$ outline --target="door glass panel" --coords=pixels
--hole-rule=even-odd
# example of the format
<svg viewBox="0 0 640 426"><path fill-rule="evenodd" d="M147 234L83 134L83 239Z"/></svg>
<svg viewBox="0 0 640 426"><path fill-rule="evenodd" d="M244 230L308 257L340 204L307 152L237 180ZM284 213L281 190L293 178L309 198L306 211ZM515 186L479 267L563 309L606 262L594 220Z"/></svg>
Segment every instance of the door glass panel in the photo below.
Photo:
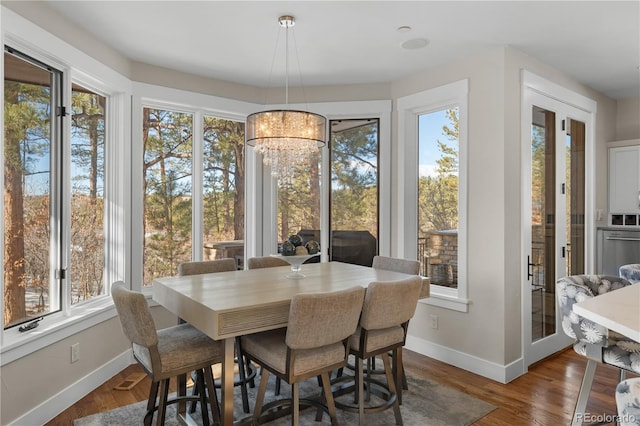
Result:
<svg viewBox="0 0 640 426"><path fill-rule="evenodd" d="M17 56L4 52L4 59L4 275L4 322L5 328L54 311L60 308L60 280L51 280L51 243L52 199L51 195L53 147L52 112L55 108L52 84L54 80L53 72Z"/></svg>
<svg viewBox="0 0 640 426"><path fill-rule="evenodd" d="M143 179L144 191L144 252L143 285L151 285L153 278L176 275L179 263L191 260L192 224L192 149L193 115L174 111L147 108L143 108L143 136L144 150Z"/></svg>
<svg viewBox="0 0 640 426"><path fill-rule="evenodd" d="M362 265L371 266L374 257L378 251L378 213L379 209L378 184L379 179L378 174L379 124L377 119L331 120L330 158L331 168L330 219L331 236L330 249L330 260Z"/></svg>
<svg viewBox="0 0 640 426"><path fill-rule="evenodd" d="M555 178L556 172L555 113L534 106L532 117L531 154L532 154L531 199L531 252L529 262L529 269L532 297L532 341L538 340L555 332L555 278L556 234L555 217L556 205Z"/></svg>
<svg viewBox="0 0 640 426"><path fill-rule="evenodd" d="M566 176L567 188L566 192L567 254L567 270L565 275L571 275L584 274L585 270L584 260L585 256L585 152L585 124L576 120L568 120L566 143Z"/></svg>
<svg viewBox="0 0 640 426"><path fill-rule="evenodd" d="M459 128L459 107L434 111L420 115L418 123L419 136L418 213L418 258L421 263L421 275L430 277L432 284L454 288L458 288L458 218L459 172L458 168Z"/></svg>
<svg viewBox="0 0 640 426"><path fill-rule="evenodd" d="M71 164L71 233L70 237L71 251L71 303L73 304L88 300L105 292L104 281L104 206L105 114L106 98L75 84L72 87Z"/></svg>
<svg viewBox="0 0 640 426"><path fill-rule="evenodd" d="M205 116L203 126L203 233L204 248L203 259L228 258L235 259L239 268L243 268L244 246L244 196L245 172L244 163L245 144L244 123L209 116Z"/></svg>

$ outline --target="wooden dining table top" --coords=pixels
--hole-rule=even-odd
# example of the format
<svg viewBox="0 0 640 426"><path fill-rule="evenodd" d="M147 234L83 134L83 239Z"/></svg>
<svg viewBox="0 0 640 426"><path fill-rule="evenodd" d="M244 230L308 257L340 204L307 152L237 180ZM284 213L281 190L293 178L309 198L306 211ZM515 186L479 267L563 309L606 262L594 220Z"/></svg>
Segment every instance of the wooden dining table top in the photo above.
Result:
<svg viewBox="0 0 640 426"><path fill-rule="evenodd" d="M305 278L292 279L285 276L292 272L289 266L222 272L207 274L158 278L153 280L153 299L166 308L216 340L287 326L290 301L296 293L306 293L336 291L355 286L367 287L371 281L390 281L407 278L411 275L386 270L338 262L303 264L301 272ZM429 281L425 278L421 298L429 297Z"/></svg>

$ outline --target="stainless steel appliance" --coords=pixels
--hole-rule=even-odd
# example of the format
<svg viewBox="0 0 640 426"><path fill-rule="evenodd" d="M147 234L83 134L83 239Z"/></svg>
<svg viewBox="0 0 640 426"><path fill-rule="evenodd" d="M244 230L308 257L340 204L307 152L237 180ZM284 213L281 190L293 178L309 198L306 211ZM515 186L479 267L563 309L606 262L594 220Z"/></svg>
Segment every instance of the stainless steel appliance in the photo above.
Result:
<svg viewBox="0 0 640 426"><path fill-rule="evenodd" d="M619 276L619 266L634 263L640 263L640 230L602 229L598 231L599 236L598 241L598 249L597 270L598 274Z"/></svg>

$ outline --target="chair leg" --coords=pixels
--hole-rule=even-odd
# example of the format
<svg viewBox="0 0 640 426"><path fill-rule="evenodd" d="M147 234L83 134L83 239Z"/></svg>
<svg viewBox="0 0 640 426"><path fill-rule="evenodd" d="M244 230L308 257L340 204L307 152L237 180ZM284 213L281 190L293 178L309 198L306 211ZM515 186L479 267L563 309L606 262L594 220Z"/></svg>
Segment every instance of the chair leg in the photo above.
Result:
<svg viewBox="0 0 640 426"><path fill-rule="evenodd" d="M299 406L299 384L300 383L296 382L291 385L292 389L291 388L292 396L292 426L298 426L299 424L300 413Z"/></svg>
<svg viewBox="0 0 640 426"><path fill-rule="evenodd" d="M391 397L396 396L395 400L393 404L393 408L396 421L396 425L401 425L403 424L398 397L397 399L398 391L396 385L396 379L392 372L391 364L388 353L381 354L383 362L388 385Z"/></svg>
<svg viewBox="0 0 640 426"><path fill-rule="evenodd" d="M402 402L402 390L408 388L405 388L406 382L403 365L402 356L402 347L399 347L394 350L393 355L393 366L392 370L396 381L396 385L398 402L401 406Z"/></svg>
<svg viewBox="0 0 640 426"><path fill-rule="evenodd" d="M248 397L247 384L246 377L246 368L244 360L245 358L242 352L240 342L240 338L236 336L236 354L238 367L240 388L241 392L243 410L246 414L250 412Z"/></svg>
<svg viewBox="0 0 640 426"><path fill-rule="evenodd" d="M209 425L209 421L207 403L207 393L205 390L205 382L203 370L197 370L196 375L197 385L201 390L199 394L200 398L201 412L202 417L203 425Z"/></svg>
<svg viewBox="0 0 640 426"><path fill-rule="evenodd" d="M261 369L261 376L260 383L256 397L256 400L254 408L253 416L252 416L255 421L259 418L262 411L262 407L266 391L269 374L268 370L263 367Z"/></svg>
<svg viewBox="0 0 640 426"><path fill-rule="evenodd" d="M585 412L593 380L597 365L596 361L589 359L587 363L576 405L573 415L572 424L574 426L582 425L582 419Z"/></svg>
<svg viewBox="0 0 640 426"><path fill-rule="evenodd" d="M365 417L364 408L364 383L363 364L363 360L356 356L356 393L357 401L359 416L359 425L364 426L365 422L364 421Z"/></svg>
<svg viewBox="0 0 640 426"><path fill-rule="evenodd" d="M158 412L156 422L156 426L161 426L165 424L166 409L168 397L169 385L169 379L164 379L166 380L162 380L160 387L160 401L158 405Z"/></svg>
<svg viewBox="0 0 640 426"><path fill-rule="evenodd" d="M330 382L330 373L322 373L319 381L321 382L323 388L326 401L327 407L331 420L331 425L337 425L337 413ZM320 418L316 417L316 421L321 421L321 416L322 410L319 411Z"/></svg>
<svg viewBox="0 0 640 426"><path fill-rule="evenodd" d="M212 416L215 424L221 424L222 420L219 402L217 396L214 379L212 372L211 367L206 367L203 371L204 378L208 395L209 395L209 404L211 408ZM203 387L202 393L205 392Z"/></svg>
<svg viewBox="0 0 640 426"><path fill-rule="evenodd" d="M147 412L145 415L143 422L145 426L150 426L152 422L153 415L156 403L157 393L158 395L159 382L153 381L151 385L147 406Z"/></svg>

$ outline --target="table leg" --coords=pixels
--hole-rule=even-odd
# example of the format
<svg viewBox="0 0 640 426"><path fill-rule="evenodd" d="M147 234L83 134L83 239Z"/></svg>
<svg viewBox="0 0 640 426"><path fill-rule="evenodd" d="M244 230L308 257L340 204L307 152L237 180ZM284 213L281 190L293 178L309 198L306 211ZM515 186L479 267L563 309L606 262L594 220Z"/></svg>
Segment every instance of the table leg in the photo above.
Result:
<svg viewBox="0 0 640 426"><path fill-rule="evenodd" d="M224 359L222 367L221 388L221 404L222 424L225 426L229 426L233 425L234 384L234 350L235 338L231 337L223 340Z"/></svg>

